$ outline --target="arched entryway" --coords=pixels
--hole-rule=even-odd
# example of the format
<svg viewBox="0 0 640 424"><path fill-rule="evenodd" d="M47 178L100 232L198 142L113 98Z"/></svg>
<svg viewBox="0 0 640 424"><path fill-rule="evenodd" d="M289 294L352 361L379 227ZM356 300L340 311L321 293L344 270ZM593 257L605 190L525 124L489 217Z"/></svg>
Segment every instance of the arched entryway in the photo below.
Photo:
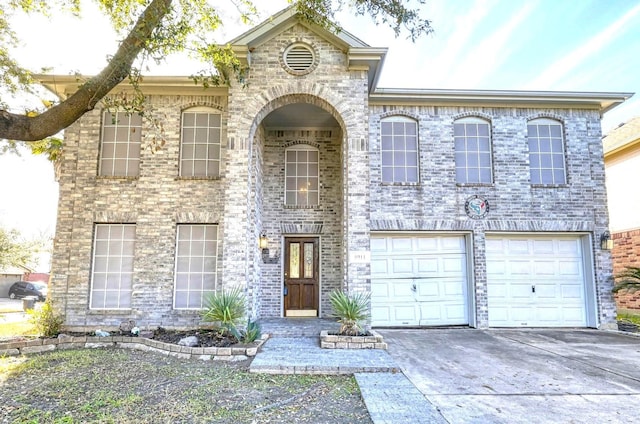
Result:
<svg viewBox="0 0 640 424"><path fill-rule="evenodd" d="M289 99L279 99L264 108L271 111L258 123L253 138L250 169L253 175L250 202L254 208L252 224L258 234L266 236L268 251L261 251L255 261L259 274L256 290L259 315L263 317L277 317L324 316L329 312L328 295L332 290L340 289L344 276L344 260L343 256L344 230L343 220L345 133L334 109L317 97L309 96L289 96Z"/></svg>

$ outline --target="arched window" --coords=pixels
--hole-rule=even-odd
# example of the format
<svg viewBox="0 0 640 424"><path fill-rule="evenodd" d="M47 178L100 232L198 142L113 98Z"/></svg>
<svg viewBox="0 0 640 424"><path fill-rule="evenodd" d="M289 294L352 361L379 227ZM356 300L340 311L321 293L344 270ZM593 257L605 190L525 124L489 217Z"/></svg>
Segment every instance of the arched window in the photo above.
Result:
<svg viewBox="0 0 640 424"><path fill-rule="evenodd" d="M530 178L531 184L537 185L556 184L566 184L566 179L563 128L562 123L553 119L543 118L539 118L529 121L527 126L528 134L529 155L530 165Z"/></svg>
<svg viewBox="0 0 640 424"><path fill-rule="evenodd" d="M399 183L415 183L419 182L418 163L418 126L416 121L407 117L401 116L396 116L387 118L381 121L381 140L382 182Z"/></svg>
<svg viewBox="0 0 640 424"><path fill-rule="evenodd" d="M285 205L305 207L308 206L315 206L319 204L319 150L309 145L301 144L287 148L285 152Z"/></svg>
<svg viewBox="0 0 640 424"><path fill-rule="evenodd" d="M456 167L456 183L475 183L488 184L492 183L491 129L490 123L482 119L475 117L467 117L454 121L454 128L455 159Z"/></svg>
<svg viewBox="0 0 640 424"><path fill-rule="evenodd" d="M103 113L99 170L99 175L103 176L128 177L137 177L139 174L141 139L142 116L136 113L131 114L123 111L115 112L104 111Z"/></svg>
<svg viewBox="0 0 640 424"><path fill-rule="evenodd" d="M181 129L180 170L180 177L218 177L220 173L221 153L221 114L209 108L199 107L186 110L182 112Z"/></svg>

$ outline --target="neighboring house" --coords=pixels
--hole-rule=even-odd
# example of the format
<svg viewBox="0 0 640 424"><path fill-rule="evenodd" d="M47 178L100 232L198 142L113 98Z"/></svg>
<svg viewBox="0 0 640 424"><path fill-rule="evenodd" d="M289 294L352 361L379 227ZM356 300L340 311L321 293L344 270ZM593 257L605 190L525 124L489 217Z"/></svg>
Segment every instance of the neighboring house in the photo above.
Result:
<svg viewBox="0 0 640 424"><path fill-rule="evenodd" d="M610 227L614 244L612 252L614 276L620 273L628 266L640 267L640 204L640 197L629 192L629 187L633 182L640 181L640 117L636 117L614 129L603 138L606 181L610 221ZM619 308L628 309L640 309L640 291L633 293L621 292L615 296Z"/></svg>
<svg viewBox="0 0 640 424"><path fill-rule="evenodd" d="M299 21L290 8L230 42L240 59L251 66L245 85L204 89L186 77L146 77L141 86L164 129L164 147L155 153L146 147L158 133L141 116L96 109L65 130L65 147L60 165L60 197L50 293L71 328L115 326L131 318L141 326L184 327L199 324L204 294L227 287L243 286L252 317L329 316L331 291L371 292L372 326L573 327L612 327L615 322L615 305L611 292L611 253L600 249L599 239L608 226L600 121L602 114L626 100L631 93L597 93L400 89L376 87L387 49L371 47L346 31L335 34ZM41 82L64 98L79 84L75 76L43 76Z"/></svg>
<svg viewBox="0 0 640 424"><path fill-rule="evenodd" d="M8 293L11 286L15 282L23 280L32 270L27 267L22 267L11 267L0 269L0 297L8 297Z"/></svg>

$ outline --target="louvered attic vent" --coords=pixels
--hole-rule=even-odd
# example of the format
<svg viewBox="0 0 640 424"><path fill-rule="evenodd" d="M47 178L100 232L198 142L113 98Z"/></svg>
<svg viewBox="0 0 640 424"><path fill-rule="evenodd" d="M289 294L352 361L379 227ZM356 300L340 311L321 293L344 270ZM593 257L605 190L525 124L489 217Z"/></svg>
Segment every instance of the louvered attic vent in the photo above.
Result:
<svg viewBox="0 0 640 424"><path fill-rule="evenodd" d="M312 50L309 46L302 44L295 44L286 49L284 57L286 66L291 70L295 72L302 72L309 71L314 62L314 55Z"/></svg>

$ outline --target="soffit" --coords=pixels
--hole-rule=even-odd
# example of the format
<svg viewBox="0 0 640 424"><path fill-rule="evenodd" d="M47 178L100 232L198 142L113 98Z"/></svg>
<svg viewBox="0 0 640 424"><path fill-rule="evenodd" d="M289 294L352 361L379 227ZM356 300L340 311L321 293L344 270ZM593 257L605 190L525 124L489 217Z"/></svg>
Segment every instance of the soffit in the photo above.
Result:
<svg viewBox="0 0 640 424"><path fill-rule="evenodd" d="M186 76L147 76L142 79L140 86L141 90L146 94L151 95L155 94L160 95L205 95L226 96L228 93L228 87L213 87L205 88L201 85L194 82L194 80ZM63 100L77 91L80 86L91 78L91 76L51 75L34 75L34 79L40 82L43 86ZM115 87L111 92L129 92L133 91L133 87L125 80Z"/></svg>
<svg viewBox="0 0 640 424"><path fill-rule="evenodd" d="M420 105L443 106L459 105L464 106L521 107L525 106L542 107L596 109L602 114L615 107L630 98L634 93L618 92L572 92L538 91L490 90L453 90L431 89L395 89L379 88L370 94L369 101L373 105Z"/></svg>
<svg viewBox="0 0 640 424"><path fill-rule="evenodd" d="M262 123L265 128L299 128L303 127L318 128L330 128L339 127L338 123L332 115L323 109L311 104L300 103L296 103L283 106L273 111L265 117Z"/></svg>

